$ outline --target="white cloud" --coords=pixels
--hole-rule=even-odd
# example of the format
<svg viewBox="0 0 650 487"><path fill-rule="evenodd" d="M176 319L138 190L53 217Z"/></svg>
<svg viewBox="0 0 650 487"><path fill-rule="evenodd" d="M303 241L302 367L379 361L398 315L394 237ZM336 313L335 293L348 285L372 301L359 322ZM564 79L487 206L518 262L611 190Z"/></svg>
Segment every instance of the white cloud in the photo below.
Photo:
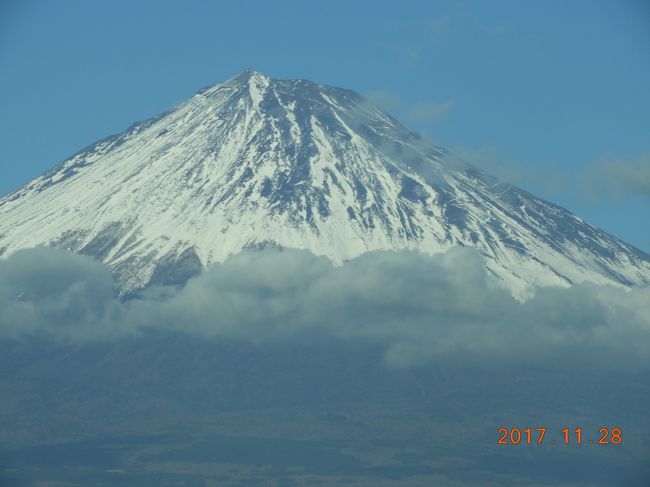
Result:
<svg viewBox="0 0 650 487"><path fill-rule="evenodd" d="M299 250L245 252L214 266L177 291L161 293L153 289L137 299L122 301L113 296L108 269L88 258L44 248L20 252L0 262L0 336L16 338L23 336L48 336L63 340L102 340L138 333L146 329L167 329L222 340L234 339L262 343L329 337L379 344L385 348L387 362L400 367L440 359L468 361L519 362L562 365L582 363L591 366L647 366L650 362L650 289L625 289L584 285L567 289L542 288L528 301L521 303L488 279L480 256L473 250L457 249L435 256L404 252L373 252L352 260L342 267L333 267L327 260Z"/></svg>

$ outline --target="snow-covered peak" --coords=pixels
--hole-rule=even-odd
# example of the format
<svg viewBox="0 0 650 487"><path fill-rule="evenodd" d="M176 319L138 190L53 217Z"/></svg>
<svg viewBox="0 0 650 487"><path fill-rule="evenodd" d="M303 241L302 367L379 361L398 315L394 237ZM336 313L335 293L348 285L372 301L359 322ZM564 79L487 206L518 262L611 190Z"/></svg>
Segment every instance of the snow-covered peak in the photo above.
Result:
<svg viewBox="0 0 650 487"><path fill-rule="evenodd" d="M93 255L112 267L122 292L129 292L151 283L178 283L209 265L245 248L272 245L307 249L340 263L372 249L415 249L432 254L456 246L474 246L486 257L488 270L516 293L524 293L529 286L589 281L632 285L650 283L650 258L642 252L582 221L563 209L495 179L458 160L442 148L435 147L354 92L301 80L277 80L249 69L226 81L203 89L175 109L90 146L47 173L0 200L0 256L6 256L21 248L47 244Z"/></svg>
<svg viewBox="0 0 650 487"><path fill-rule="evenodd" d="M245 83L251 79L264 80L269 81L271 78L260 72L252 69L244 69L238 74L232 78L228 81L225 82L228 83L233 80L238 80L238 82Z"/></svg>

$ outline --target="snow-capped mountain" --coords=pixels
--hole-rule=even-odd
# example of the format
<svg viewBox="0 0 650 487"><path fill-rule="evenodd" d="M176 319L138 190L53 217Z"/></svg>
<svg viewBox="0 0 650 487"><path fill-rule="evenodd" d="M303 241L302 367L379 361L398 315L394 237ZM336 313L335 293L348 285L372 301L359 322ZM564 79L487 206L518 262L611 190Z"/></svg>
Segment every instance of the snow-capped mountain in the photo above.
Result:
<svg viewBox="0 0 650 487"><path fill-rule="evenodd" d="M0 200L0 256L6 257L19 249L45 244L94 256L111 266L121 293L128 293L152 283L181 283L210 263L219 262L242 249L269 245L306 249L340 263L364 252L379 249L416 249L431 254L456 246L473 246L486 256L489 271L517 294L534 285L561 285L585 281L639 285L650 284L650 256L587 223L567 211L459 161L443 149L435 147L354 92L301 80L275 80L253 71L246 71L227 81L204 89L172 110L87 147L51 171Z"/></svg>

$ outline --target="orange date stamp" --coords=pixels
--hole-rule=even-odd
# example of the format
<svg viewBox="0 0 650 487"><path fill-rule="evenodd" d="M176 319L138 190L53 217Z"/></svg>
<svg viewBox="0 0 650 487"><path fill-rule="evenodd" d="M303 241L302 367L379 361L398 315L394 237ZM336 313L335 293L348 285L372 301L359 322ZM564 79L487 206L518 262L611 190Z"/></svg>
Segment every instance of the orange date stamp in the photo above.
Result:
<svg viewBox="0 0 650 487"><path fill-rule="evenodd" d="M594 444L603 445L618 445L622 443L622 430L618 427L601 427L593 438L584 438L583 429L579 427L572 430L567 427L563 428L560 432L559 439L553 438L547 438L547 428L543 427L537 427L533 428L529 427L523 428L513 427L509 428L501 427L498 430L498 437L497 444L502 445L541 445L544 443L570 445Z"/></svg>

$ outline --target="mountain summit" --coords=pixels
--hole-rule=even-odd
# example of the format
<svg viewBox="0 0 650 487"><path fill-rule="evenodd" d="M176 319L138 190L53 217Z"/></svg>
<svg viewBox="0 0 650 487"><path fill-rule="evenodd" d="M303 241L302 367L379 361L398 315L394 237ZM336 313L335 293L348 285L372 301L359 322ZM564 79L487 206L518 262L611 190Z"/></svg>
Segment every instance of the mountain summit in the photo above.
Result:
<svg viewBox="0 0 650 487"><path fill-rule="evenodd" d="M650 284L650 256L587 223L567 211L459 161L443 149L435 147L354 92L301 80L275 80L249 69L227 81L203 89L176 108L87 147L47 173L0 200L0 256L6 257L19 249L44 244L94 256L111 267L121 293L129 293L152 283L179 284L205 267L243 249L271 246L307 249L339 263L371 250L413 249L431 254L456 246L474 246L485 256L488 270L516 294L533 285L562 285L585 281L631 285Z"/></svg>

